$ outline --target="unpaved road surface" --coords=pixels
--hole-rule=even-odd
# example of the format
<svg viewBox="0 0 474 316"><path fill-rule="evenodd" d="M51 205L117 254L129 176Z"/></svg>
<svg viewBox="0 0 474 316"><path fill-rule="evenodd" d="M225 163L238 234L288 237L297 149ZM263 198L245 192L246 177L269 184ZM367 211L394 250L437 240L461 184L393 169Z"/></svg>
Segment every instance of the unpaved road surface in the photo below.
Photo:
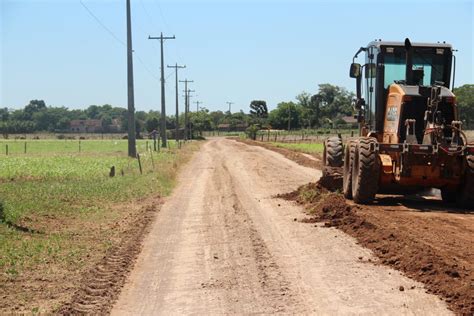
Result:
<svg viewBox="0 0 474 316"><path fill-rule="evenodd" d="M425 293L422 285L387 267L370 263L367 259L373 259L370 251L357 245L351 237L333 228L316 227L293 220L302 214L303 210L293 203L274 198L276 194L288 192L320 176L317 170L301 166L272 151L224 139L212 139L206 143L180 175L179 184L171 197L166 200L144 243L142 252L111 314L247 314L251 313L384 314L408 314L445 315L450 313L438 297ZM404 291L398 290L403 285Z"/></svg>

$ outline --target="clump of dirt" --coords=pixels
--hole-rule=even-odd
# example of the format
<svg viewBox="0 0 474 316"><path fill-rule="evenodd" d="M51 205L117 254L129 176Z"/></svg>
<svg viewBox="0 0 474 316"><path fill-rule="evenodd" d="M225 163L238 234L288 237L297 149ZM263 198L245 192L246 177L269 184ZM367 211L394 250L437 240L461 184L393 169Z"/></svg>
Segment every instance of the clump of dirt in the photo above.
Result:
<svg viewBox="0 0 474 316"><path fill-rule="evenodd" d="M320 169L322 167L322 163L320 157L313 155L314 159L309 158L308 156L302 153L294 151L284 148L274 146L270 143L260 142L246 139L232 138L239 142L246 143L244 144L255 146L259 146L279 153L283 155L287 158L303 166L307 167Z"/></svg>
<svg viewBox="0 0 474 316"><path fill-rule="evenodd" d="M320 185L324 187L328 190L334 192L342 190L343 184L343 179L342 170L341 168L325 166L322 171L322 176L319 181Z"/></svg>
<svg viewBox="0 0 474 316"><path fill-rule="evenodd" d="M412 217L408 214L398 214L393 211L388 211L378 206L359 206L348 204L342 194L331 192L333 183L323 178L319 182L307 184L290 193L277 196L303 204L310 216L302 221L307 223L324 222L324 227L335 227L356 238L360 244L372 250L382 263L404 272L407 276L424 283L428 292L436 294L443 298L454 312L461 315L474 315L474 268L472 247L461 244L453 247L464 232L460 232L456 235L457 231L449 232L443 230L446 225L446 220L436 223L433 218L420 220L419 213ZM434 234L427 237L428 232ZM460 227L456 229L466 229Z"/></svg>
<svg viewBox="0 0 474 316"><path fill-rule="evenodd" d="M116 223L114 229L123 230L121 234L121 241L114 247L108 250L106 254L89 272L85 274L78 289L70 301L64 304L54 313L63 314L108 314L117 298L128 274L131 270L137 257L141 250L142 240L149 230L150 225L154 218L161 204L161 198L151 200L151 202L145 200L145 204L138 213L132 214L136 217L132 222Z"/></svg>

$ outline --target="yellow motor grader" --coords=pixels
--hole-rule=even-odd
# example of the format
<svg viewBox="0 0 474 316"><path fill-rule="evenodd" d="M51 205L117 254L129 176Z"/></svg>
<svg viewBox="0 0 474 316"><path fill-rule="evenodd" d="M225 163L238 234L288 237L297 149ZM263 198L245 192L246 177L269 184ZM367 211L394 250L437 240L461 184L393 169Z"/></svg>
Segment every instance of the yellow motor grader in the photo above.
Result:
<svg viewBox="0 0 474 316"><path fill-rule="evenodd" d="M359 136L347 139L344 145L341 137L331 137L324 142L324 164L330 168L342 168L343 192L345 197L361 204L372 202L377 193L396 194L407 194L431 188L440 188L443 201L456 203L462 207L474 209L474 146L469 144L466 136L463 132L455 97L450 88L454 86L455 63L452 46L446 43L412 43L407 39L403 42L374 41L358 50L350 67L350 77L356 78L356 98L353 103L359 125ZM366 53L363 65L355 62L361 52Z"/></svg>

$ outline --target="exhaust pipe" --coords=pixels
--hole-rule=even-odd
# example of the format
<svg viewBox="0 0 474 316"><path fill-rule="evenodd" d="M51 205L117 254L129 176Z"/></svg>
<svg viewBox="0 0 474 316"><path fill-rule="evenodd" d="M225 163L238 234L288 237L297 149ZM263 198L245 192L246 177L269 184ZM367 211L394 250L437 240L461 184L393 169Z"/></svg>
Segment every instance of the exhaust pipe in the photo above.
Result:
<svg viewBox="0 0 474 316"><path fill-rule="evenodd" d="M410 41L407 37L405 40L406 60L406 84L409 85L414 85L413 66L413 51L412 46Z"/></svg>

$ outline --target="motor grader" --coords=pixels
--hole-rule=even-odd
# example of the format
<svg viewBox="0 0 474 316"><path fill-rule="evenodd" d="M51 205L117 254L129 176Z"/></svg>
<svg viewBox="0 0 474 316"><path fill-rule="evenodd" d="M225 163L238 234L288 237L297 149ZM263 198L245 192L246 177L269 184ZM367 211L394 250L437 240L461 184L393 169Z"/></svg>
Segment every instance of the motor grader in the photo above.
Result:
<svg viewBox="0 0 474 316"><path fill-rule="evenodd" d="M377 193L392 194L409 194L432 188L440 189L443 202L455 202L462 207L474 209L474 146L469 144L466 136L463 131L455 96L449 88L454 86L455 62L452 46L446 43L412 43L407 38L404 42L389 42L378 40L370 43L356 52L350 67L350 77L356 78L356 97L353 104L359 126L359 137L348 138L344 143L341 137L331 137L324 142L323 162L326 170L342 169L342 189L345 197L361 204L369 203L373 201ZM361 52L366 53L363 65L355 62Z"/></svg>

